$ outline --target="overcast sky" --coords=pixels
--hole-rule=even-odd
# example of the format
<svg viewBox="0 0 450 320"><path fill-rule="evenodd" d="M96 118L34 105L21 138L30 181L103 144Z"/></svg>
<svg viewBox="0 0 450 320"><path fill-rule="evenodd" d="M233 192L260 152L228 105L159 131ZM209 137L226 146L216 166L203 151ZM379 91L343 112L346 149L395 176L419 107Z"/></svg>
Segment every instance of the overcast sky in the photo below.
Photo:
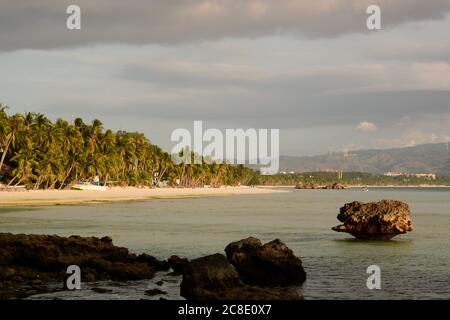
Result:
<svg viewBox="0 0 450 320"><path fill-rule="evenodd" d="M450 0L248 0L198 1L190 0L168 1L70 0L0 0L0 101L10 107L10 112L41 112L52 118L83 117L88 121L99 117L107 128L145 132L151 141L169 151L174 143L170 141L170 133L177 128L193 128L193 120L203 120L204 127L231 128L279 128L281 155L307 155L364 148L386 148L450 140ZM368 31L366 25L366 7L377 3L382 9L382 30ZM69 4L80 5L82 29L73 31L66 29L66 9Z"/></svg>

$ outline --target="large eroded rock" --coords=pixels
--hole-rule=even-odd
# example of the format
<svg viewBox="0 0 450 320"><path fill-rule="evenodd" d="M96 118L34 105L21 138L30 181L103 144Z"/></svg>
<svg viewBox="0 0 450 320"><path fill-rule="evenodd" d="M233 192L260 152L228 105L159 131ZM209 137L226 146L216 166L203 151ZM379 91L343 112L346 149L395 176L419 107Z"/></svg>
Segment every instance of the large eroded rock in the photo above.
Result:
<svg viewBox="0 0 450 320"><path fill-rule="evenodd" d="M184 270L183 278L180 289L180 295L189 300L298 300L302 298L296 290L292 288L261 288L247 285L242 282L237 272L223 254L215 254L193 260L187 264Z"/></svg>
<svg viewBox="0 0 450 320"><path fill-rule="evenodd" d="M345 232L350 234L359 239L374 240L388 240L397 235L406 233L413 230L410 217L410 209L407 203L395 200L383 200L378 202L364 203L357 201L345 204L341 209L337 219L343 223L331 229L338 232Z"/></svg>
<svg viewBox="0 0 450 320"><path fill-rule="evenodd" d="M266 286L272 287L275 286L281 286L298 285L302 283L306 280L306 273L302 266L302 261L280 240L276 239L263 245L259 239L249 237L249 238L234 242L229 244L225 249L226 254L228 259L238 272L243 282L251 285Z"/></svg>

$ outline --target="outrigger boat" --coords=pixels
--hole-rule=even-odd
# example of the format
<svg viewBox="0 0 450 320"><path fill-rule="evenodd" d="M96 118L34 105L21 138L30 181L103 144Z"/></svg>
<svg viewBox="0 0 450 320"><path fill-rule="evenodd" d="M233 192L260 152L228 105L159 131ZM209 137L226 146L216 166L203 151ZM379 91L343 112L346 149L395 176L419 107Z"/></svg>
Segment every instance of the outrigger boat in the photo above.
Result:
<svg viewBox="0 0 450 320"><path fill-rule="evenodd" d="M75 190L79 190L98 191L106 191L108 188L105 186L100 185L99 182L80 182L72 186L72 189Z"/></svg>

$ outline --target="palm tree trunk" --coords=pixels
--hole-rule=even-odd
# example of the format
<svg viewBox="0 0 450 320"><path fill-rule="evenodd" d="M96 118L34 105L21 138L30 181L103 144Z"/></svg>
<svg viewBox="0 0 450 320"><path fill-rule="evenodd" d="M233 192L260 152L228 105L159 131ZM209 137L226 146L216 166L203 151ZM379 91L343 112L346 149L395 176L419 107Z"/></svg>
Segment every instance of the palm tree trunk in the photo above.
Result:
<svg viewBox="0 0 450 320"><path fill-rule="evenodd" d="M12 180L9 182L7 186L9 186L16 180L17 176L14 176Z"/></svg>
<svg viewBox="0 0 450 320"><path fill-rule="evenodd" d="M72 163L68 171L68 172L64 178L61 183L61 186L59 187L60 191L64 185L64 184L66 180L70 174L74 166L74 164Z"/></svg>
<svg viewBox="0 0 450 320"><path fill-rule="evenodd" d="M23 177L20 179L19 180L14 186L17 186L24 180Z"/></svg>
<svg viewBox="0 0 450 320"><path fill-rule="evenodd" d="M41 183L41 177L39 177L34 186L34 189L38 189Z"/></svg>
<svg viewBox="0 0 450 320"><path fill-rule="evenodd" d="M5 147L5 151L4 149L0 162L0 170L2 169L4 161L6 157L7 152L8 152L11 141L11 139L9 139Z"/></svg>

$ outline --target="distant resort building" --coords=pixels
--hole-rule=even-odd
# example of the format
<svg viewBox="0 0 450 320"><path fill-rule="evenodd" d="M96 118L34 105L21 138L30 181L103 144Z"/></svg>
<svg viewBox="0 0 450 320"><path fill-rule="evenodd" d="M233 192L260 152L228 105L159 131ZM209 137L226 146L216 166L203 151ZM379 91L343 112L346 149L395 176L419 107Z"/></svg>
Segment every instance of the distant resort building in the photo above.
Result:
<svg viewBox="0 0 450 320"><path fill-rule="evenodd" d="M430 173L402 173L392 172L388 172L384 174L384 176L393 177L409 177L424 178L432 180L436 180L436 174Z"/></svg>

